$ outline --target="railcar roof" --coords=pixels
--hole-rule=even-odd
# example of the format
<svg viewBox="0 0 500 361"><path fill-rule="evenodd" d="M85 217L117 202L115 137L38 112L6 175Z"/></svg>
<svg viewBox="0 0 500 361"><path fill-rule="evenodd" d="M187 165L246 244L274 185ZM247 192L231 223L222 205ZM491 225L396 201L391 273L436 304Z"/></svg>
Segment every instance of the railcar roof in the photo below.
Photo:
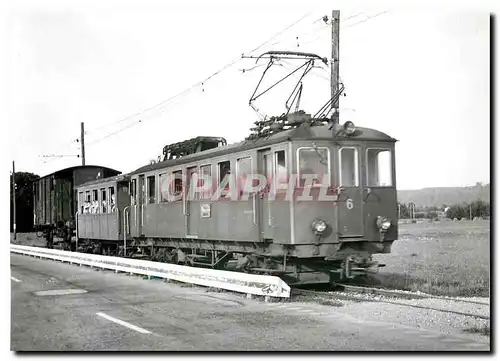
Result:
<svg viewBox="0 0 500 361"><path fill-rule="evenodd" d="M233 153L236 151L242 151L274 144L286 141L299 140L333 140L332 132L329 128L329 125L311 126L306 125L280 132L267 137L253 139L231 144L221 147L214 148L201 152L188 155L177 159L169 160L141 167L136 170L129 173L130 175L142 173L180 164L196 161L210 157L220 156ZM370 141L397 142L395 139L384 133L370 128L356 127L356 134L351 136L344 136L340 135L336 137L336 141L349 140Z"/></svg>

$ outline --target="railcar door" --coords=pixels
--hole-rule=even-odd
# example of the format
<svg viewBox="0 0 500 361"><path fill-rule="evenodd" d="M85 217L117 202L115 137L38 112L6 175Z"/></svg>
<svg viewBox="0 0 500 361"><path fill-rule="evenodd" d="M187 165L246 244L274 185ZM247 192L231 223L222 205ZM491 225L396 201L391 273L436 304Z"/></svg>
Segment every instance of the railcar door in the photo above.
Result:
<svg viewBox="0 0 500 361"><path fill-rule="evenodd" d="M186 237L191 238L197 238L198 232L198 221L200 217L199 207L197 207L196 201L199 197L198 192L195 192L198 180L196 176L197 172L197 166L188 168L187 169L186 190L184 199L185 203L186 231Z"/></svg>
<svg viewBox="0 0 500 361"><path fill-rule="evenodd" d="M138 228L137 226L139 236L145 235L144 234L144 212L145 190L145 180L144 175L140 175L138 181L138 186L137 209L137 222Z"/></svg>
<svg viewBox="0 0 500 361"><path fill-rule="evenodd" d="M342 146L338 151L338 163L339 191L337 203L337 217L339 238L355 238L364 236L363 221L363 208L362 189L360 185L360 171L359 151L358 147L352 146Z"/></svg>
<svg viewBox="0 0 500 361"><path fill-rule="evenodd" d="M255 199L256 205L255 209L256 213L256 219L258 220L259 234L260 240L271 239L273 238L273 231L271 219L271 210L269 200L269 196L270 182L274 181L273 178L273 162L272 153L270 149L258 151L258 166L257 164L258 173L266 178L267 183L265 188L261 187L262 190L252 195Z"/></svg>

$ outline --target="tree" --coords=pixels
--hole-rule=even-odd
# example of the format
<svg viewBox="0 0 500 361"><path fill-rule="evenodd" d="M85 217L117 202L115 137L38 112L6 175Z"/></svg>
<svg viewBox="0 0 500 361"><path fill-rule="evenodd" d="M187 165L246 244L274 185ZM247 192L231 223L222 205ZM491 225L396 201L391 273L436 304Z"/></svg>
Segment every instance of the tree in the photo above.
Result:
<svg viewBox="0 0 500 361"><path fill-rule="evenodd" d="M16 192L16 229L20 232L31 232L33 229L33 184L35 180L40 178L38 175L27 172L16 172L15 176ZM13 202L12 179L12 173L10 176L10 227L12 233L13 231Z"/></svg>

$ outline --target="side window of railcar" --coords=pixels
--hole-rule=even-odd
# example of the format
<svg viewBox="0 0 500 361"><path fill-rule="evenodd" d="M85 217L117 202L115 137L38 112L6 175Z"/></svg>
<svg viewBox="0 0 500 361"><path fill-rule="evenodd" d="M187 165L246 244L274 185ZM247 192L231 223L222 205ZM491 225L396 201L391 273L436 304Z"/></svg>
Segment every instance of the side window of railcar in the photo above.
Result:
<svg viewBox="0 0 500 361"><path fill-rule="evenodd" d="M101 188L100 190L101 194L101 212L104 213L108 213L108 203L106 195L106 190L105 188Z"/></svg>
<svg viewBox="0 0 500 361"><path fill-rule="evenodd" d="M288 179L286 160L286 155L284 150L279 150L281 151L276 151L274 154L274 177L277 183L281 184L282 183L286 183Z"/></svg>
<svg viewBox="0 0 500 361"><path fill-rule="evenodd" d="M340 182L340 186L353 187L359 186L358 163L357 148L344 147L339 150L339 162Z"/></svg>
<svg viewBox="0 0 500 361"><path fill-rule="evenodd" d="M210 199L212 194L211 195L212 186L211 167L210 163L209 165L204 165L200 167L200 180L198 185L202 189L200 193L200 199Z"/></svg>
<svg viewBox="0 0 500 361"><path fill-rule="evenodd" d="M172 173L173 179L173 190L172 195L176 197L180 195L182 195L183 187L182 170L177 170L179 171L175 171Z"/></svg>
<svg viewBox="0 0 500 361"><path fill-rule="evenodd" d="M168 202L169 182L169 178L168 174L160 174L159 177L158 181L159 185L159 202Z"/></svg>
<svg viewBox="0 0 500 361"><path fill-rule="evenodd" d="M248 176L251 175L252 170L251 157L245 157L237 160L237 166L236 164L237 173L236 177L238 188L237 188L240 193L240 194L244 192ZM248 186L252 186L251 184Z"/></svg>
<svg viewBox="0 0 500 361"><path fill-rule="evenodd" d="M149 176L147 179L147 184L148 190L147 188L148 196L148 204L152 204L156 203L156 187L155 176Z"/></svg>
<svg viewBox="0 0 500 361"><path fill-rule="evenodd" d="M391 150L387 149L367 149L367 160L366 158L367 166L367 186L392 186L392 157Z"/></svg>
<svg viewBox="0 0 500 361"><path fill-rule="evenodd" d="M231 174L231 172L230 161L226 161L218 163L218 187L220 187L221 183L225 181L223 180ZM229 179L228 179L224 182L227 182L224 188L226 192L229 190L230 186ZM226 195L221 193L221 197L225 197Z"/></svg>
<svg viewBox="0 0 500 361"><path fill-rule="evenodd" d="M306 184L307 178L313 177L313 186L324 185L330 185L330 172L329 149L324 147L305 147L303 148L299 148L298 153L298 164L299 174L298 174L300 185L303 186Z"/></svg>

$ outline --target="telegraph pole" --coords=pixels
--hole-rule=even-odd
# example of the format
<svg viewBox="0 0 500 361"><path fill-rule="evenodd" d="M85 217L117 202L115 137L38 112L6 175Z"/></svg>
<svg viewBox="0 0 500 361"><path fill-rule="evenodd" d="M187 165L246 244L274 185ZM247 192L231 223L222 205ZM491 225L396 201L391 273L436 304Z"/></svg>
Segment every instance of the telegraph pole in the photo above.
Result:
<svg viewBox="0 0 500 361"><path fill-rule="evenodd" d="M85 151L84 134L84 122L81 122L81 140L80 138L81 144L81 151L82 165L85 166Z"/></svg>
<svg viewBox="0 0 500 361"><path fill-rule="evenodd" d="M13 227L14 235L14 239L15 241L17 237L16 226L16 192L15 173L15 163L13 160L12 165L13 168L12 173L12 183L13 203Z"/></svg>
<svg viewBox="0 0 500 361"><path fill-rule="evenodd" d="M340 10L332 10L332 47L331 70L331 92L332 100L339 89L339 34ZM332 116L332 120L333 124L339 124L339 97L332 104L332 109L334 109Z"/></svg>

